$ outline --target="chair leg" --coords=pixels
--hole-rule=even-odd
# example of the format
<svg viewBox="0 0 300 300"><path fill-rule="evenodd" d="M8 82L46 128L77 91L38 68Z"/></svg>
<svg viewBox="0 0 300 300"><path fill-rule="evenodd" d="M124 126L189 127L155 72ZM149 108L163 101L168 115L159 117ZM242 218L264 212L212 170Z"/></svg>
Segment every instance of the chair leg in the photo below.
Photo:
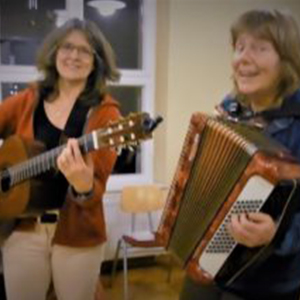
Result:
<svg viewBox="0 0 300 300"><path fill-rule="evenodd" d="M110 287L112 287L114 279L115 279L115 277L117 266L119 255L120 249L122 245L121 246L122 240L123 239L119 239L118 241L116 250L114 259L112 269L110 281Z"/></svg>
<svg viewBox="0 0 300 300"><path fill-rule="evenodd" d="M123 294L124 292L123 297L124 300L128 300L129 299L128 290L128 263L127 258L128 260L127 251L127 243L123 240L122 239L123 257Z"/></svg>
<svg viewBox="0 0 300 300"><path fill-rule="evenodd" d="M172 270L172 266L173 260L171 255L169 255L168 269L167 282L170 283L171 281Z"/></svg>

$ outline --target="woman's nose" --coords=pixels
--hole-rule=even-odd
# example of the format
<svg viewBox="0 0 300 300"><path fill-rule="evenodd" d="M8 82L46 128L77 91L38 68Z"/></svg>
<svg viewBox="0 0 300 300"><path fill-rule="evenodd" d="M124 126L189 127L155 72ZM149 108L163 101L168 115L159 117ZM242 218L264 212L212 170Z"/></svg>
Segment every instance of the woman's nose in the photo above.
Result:
<svg viewBox="0 0 300 300"><path fill-rule="evenodd" d="M251 48L250 47L246 47L241 50L237 51L236 56L237 59L242 60L247 60L252 59L253 55L253 52Z"/></svg>
<svg viewBox="0 0 300 300"><path fill-rule="evenodd" d="M71 52L70 50L70 57L75 58L79 57L80 56L80 52L78 48L73 48Z"/></svg>

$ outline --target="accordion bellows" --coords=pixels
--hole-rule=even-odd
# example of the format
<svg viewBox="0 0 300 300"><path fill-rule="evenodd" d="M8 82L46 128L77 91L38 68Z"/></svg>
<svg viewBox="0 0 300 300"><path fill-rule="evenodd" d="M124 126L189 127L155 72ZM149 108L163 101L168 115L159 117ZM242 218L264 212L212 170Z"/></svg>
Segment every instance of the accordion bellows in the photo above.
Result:
<svg viewBox="0 0 300 300"><path fill-rule="evenodd" d="M237 278L250 266L256 263L265 255L270 246L251 249L237 244L227 231L227 224L230 220L232 214L247 212L265 211L272 215L279 225L275 238L280 239L281 234L295 208L296 200L299 196L298 185L295 179L300 177L300 168L297 161L290 155L289 151L272 139L265 136L260 129L244 124L232 122L219 117L212 117L205 114L195 113L192 117L175 174L167 199L165 207L158 230L157 236L167 249L174 254L194 280L204 283L219 281L224 284L228 284Z"/></svg>

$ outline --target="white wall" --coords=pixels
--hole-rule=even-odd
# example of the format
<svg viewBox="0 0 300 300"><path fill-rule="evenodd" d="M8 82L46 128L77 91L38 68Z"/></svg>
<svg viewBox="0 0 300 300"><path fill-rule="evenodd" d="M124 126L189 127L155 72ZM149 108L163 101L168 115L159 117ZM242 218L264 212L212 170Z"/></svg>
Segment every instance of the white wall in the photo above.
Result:
<svg viewBox="0 0 300 300"><path fill-rule="evenodd" d="M191 114L196 111L211 112L213 108L231 88L231 72L230 67L231 53L229 32L231 24L237 16L246 10L259 7L264 8L269 7L291 10L296 18L300 20L300 0L262 0L258 1L252 0L157 0L157 52L156 111L164 116L165 120L160 129L155 134L155 159L154 176L156 180L167 184L171 183Z"/></svg>

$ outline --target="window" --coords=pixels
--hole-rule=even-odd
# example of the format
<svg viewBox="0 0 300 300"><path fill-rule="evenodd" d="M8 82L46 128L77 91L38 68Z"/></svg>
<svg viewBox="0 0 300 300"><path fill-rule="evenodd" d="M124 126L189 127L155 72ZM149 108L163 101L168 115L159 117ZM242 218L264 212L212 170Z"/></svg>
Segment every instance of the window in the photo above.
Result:
<svg viewBox="0 0 300 300"><path fill-rule="evenodd" d="M142 21L143 4L142 0L121 0L126 6L123 8L115 11L114 15L110 16L103 15L100 11L88 4L92 2L90 1L84 0L84 18L94 21L108 38L114 49L118 60L118 65L123 69L133 69L137 70L142 68L142 50L143 46L142 42L143 34ZM93 3L97 2L101 5L101 1L92 1Z"/></svg>
<svg viewBox="0 0 300 300"><path fill-rule="evenodd" d="M113 96L120 101L122 113L125 116L132 112L147 111L152 117L154 97L154 70L155 32L155 0L117 0L125 7L117 9L113 15L107 15L95 7L105 0L3 0L0 4L0 89L1 99L24 88L28 82L35 80L39 75L34 67L36 52L45 35L54 28L71 17L85 18L96 22L111 43L116 53L118 67L121 71L121 79L119 83L110 86L110 91ZM152 141L145 141L133 152L124 149L119 157L108 186L109 190L119 189L129 181L133 183L152 181L152 159L153 145Z"/></svg>

